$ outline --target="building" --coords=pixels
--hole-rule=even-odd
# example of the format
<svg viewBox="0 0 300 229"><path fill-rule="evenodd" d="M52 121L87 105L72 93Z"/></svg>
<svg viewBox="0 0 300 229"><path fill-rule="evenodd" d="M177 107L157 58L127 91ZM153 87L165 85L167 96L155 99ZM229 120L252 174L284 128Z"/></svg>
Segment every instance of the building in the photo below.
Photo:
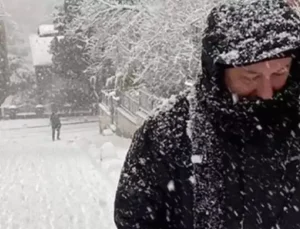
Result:
<svg viewBox="0 0 300 229"><path fill-rule="evenodd" d="M36 76L37 88L37 103L42 104L51 102L51 98L55 91L57 87L56 85L60 83L60 79L53 74L52 63L52 55L50 51L51 44L55 36L56 37L61 40L62 36L58 36L58 31L54 27L54 25L40 25L38 29L37 34L31 34L29 38L32 56L32 60L35 71Z"/></svg>

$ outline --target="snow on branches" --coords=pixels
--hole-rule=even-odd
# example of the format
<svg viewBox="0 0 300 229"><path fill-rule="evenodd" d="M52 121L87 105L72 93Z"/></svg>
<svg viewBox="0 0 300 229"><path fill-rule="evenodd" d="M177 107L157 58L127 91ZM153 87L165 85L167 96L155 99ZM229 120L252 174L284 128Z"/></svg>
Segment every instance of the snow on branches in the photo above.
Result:
<svg viewBox="0 0 300 229"><path fill-rule="evenodd" d="M85 40L90 60L90 66L88 70L96 75L103 72L103 68L107 68L107 60L112 63L115 72L124 77L124 83L127 77L133 78L135 83L141 84L146 84L150 90L158 95L169 96L168 88L176 87L180 90L180 85L183 86L186 79L193 79L199 74L200 68L200 60L201 46L200 42L201 34L205 26L206 17L214 5L224 0L188 0L184 1L178 0L135 0L131 1L127 0L82 0L80 4L71 10L78 12L67 28L66 34ZM111 77L117 78L113 75L101 76L108 80ZM77 33L81 33L80 37ZM84 39L82 34L85 34Z"/></svg>

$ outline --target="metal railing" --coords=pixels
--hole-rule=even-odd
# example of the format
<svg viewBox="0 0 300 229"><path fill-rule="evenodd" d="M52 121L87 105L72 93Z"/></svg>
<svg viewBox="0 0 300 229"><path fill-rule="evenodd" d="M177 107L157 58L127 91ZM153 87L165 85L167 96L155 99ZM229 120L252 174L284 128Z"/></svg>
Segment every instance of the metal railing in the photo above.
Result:
<svg viewBox="0 0 300 229"><path fill-rule="evenodd" d="M150 112L158 106L161 100L157 97L143 90L140 90L139 97L139 103L140 107L146 111Z"/></svg>
<svg viewBox="0 0 300 229"><path fill-rule="evenodd" d="M140 107L139 101L127 94L123 92L121 92L120 95L120 106L128 111L133 114L134 114L139 111L139 107Z"/></svg>
<svg viewBox="0 0 300 229"><path fill-rule="evenodd" d="M144 90L135 91L135 95L133 92L132 94L128 92L120 92L118 93L118 97L114 96L111 94L112 90L104 90L102 91L101 92L101 98L102 104L106 106L111 112L113 115L115 113L117 106L119 106L130 113L134 115L139 111L143 111L147 113L151 112L154 109L160 104L161 100L157 97L149 93Z"/></svg>
<svg viewBox="0 0 300 229"><path fill-rule="evenodd" d="M102 90L104 91L101 91L101 100L104 105L111 109L113 107L113 103L112 96L109 94L113 91L110 90L106 91Z"/></svg>

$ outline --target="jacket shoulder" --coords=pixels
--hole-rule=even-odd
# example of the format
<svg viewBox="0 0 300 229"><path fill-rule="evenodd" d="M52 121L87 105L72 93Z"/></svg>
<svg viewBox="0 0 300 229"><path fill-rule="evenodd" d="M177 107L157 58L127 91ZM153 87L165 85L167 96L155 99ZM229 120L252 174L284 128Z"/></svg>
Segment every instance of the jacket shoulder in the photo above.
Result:
<svg viewBox="0 0 300 229"><path fill-rule="evenodd" d="M156 132L162 131L164 132L168 130L177 130L181 126L185 124L185 123L189 118L189 103L186 95L178 95L180 96L175 96L165 101L162 105L157 108L153 115L149 117L148 124L153 128L151 129L156 130Z"/></svg>
<svg viewBox="0 0 300 229"><path fill-rule="evenodd" d="M183 147L188 147L190 140L187 133L187 124L189 120L189 104L188 100L187 95L179 95L168 100L156 110L155 114L151 116L144 124L144 128L147 133L147 137L148 143L162 154L167 154L172 151L175 151L183 149Z"/></svg>

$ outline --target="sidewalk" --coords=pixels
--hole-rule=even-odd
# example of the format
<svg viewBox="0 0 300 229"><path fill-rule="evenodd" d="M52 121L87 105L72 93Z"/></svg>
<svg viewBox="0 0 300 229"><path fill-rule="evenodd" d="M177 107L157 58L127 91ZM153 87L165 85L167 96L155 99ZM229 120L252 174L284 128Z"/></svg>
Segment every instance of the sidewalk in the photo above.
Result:
<svg viewBox="0 0 300 229"><path fill-rule="evenodd" d="M30 128L38 128L47 127L51 124L50 123L49 119L22 119L18 120L0 120L0 131L3 130L12 130ZM70 125L86 123L98 122L98 116L83 116L79 117L69 117L61 118L62 125Z"/></svg>

